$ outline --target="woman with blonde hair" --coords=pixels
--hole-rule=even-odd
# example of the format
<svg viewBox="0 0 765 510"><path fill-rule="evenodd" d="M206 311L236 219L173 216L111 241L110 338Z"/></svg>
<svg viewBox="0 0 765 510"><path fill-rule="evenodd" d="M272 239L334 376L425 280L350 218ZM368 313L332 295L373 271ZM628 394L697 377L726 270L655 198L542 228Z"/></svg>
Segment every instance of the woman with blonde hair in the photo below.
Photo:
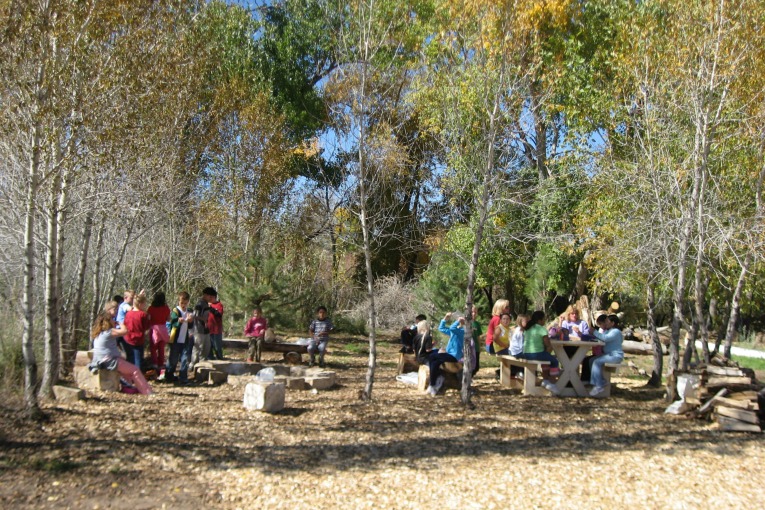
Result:
<svg viewBox="0 0 765 510"><path fill-rule="evenodd" d="M495 330L500 322L501 316L503 313L510 314L510 302L506 299L499 299L494 304L492 311L492 318L491 318L487 329L486 338L486 351L491 354L494 354L493 338Z"/></svg>

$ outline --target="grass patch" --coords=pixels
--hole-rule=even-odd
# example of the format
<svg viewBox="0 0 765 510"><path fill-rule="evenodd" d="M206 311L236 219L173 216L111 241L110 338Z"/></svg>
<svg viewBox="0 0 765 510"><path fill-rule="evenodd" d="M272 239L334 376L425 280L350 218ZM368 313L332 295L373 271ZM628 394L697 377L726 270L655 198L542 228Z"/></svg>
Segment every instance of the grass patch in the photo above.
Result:
<svg viewBox="0 0 765 510"><path fill-rule="evenodd" d="M733 360L739 363L740 366L754 370L759 371L765 371L765 359L744 357L733 356Z"/></svg>
<svg viewBox="0 0 765 510"><path fill-rule="evenodd" d="M343 349L351 353L356 354L368 354L368 350L369 346L368 343L356 342L350 342L343 345Z"/></svg>

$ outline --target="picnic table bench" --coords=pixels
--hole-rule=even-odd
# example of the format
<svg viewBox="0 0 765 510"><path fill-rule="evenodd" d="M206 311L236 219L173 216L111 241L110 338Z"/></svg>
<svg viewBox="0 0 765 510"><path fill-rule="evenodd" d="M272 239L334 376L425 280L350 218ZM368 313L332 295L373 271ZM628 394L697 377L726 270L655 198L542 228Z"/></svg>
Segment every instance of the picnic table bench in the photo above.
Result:
<svg viewBox="0 0 765 510"><path fill-rule="evenodd" d="M511 372L510 367L513 366L524 368L523 389L523 395L533 395L537 396L549 394L549 391L537 384L537 379L536 374L538 369L550 364L550 361L544 361L523 359L508 355L501 355L497 356L500 362L500 385L507 387L514 387L511 378Z"/></svg>

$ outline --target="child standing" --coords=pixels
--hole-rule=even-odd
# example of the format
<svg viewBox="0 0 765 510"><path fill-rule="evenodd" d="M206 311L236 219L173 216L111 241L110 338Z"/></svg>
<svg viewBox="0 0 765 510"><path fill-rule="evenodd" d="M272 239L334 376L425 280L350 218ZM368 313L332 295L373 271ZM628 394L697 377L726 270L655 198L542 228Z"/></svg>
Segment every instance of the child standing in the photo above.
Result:
<svg viewBox="0 0 765 510"><path fill-rule="evenodd" d="M208 328L210 332L210 342L211 344L209 358L214 359L223 360L222 342L223 338L223 320L222 318L224 310L223 305L220 301L216 292L213 300L210 304L210 313L208 321Z"/></svg>
<svg viewBox="0 0 765 510"><path fill-rule="evenodd" d="M208 327L208 323L210 312L210 303L216 299L217 291L211 287L205 287L202 292L202 297L194 307L194 344L190 366L191 371L200 360L207 361L210 348L210 331Z"/></svg>
<svg viewBox="0 0 765 510"><path fill-rule="evenodd" d="M160 372L160 376L165 373L165 348L169 339L169 334L166 324L169 319L171 311L167 305L164 292L159 292L154 297L151 305L146 312L149 314L151 327L150 342L150 354L152 363Z"/></svg>
<svg viewBox="0 0 765 510"><path fill-rule="evenodd" d="M134 305L132 309L126 313L124 320L124 325L128 332L124 336L127 360L136 366L141 368L143 356L143 350L145 342L145 333L149 330L151 326L148 314L146 312L148 306L146 296L142 294L137 294L133 300Z"/></svg>
<svg viewBox="0 0 765 510"><path fill-rule="evenodd" d="M256 361L260 361L261 354L260 349L260 344L264 339L265 333L268 326L267 319L262 316L262 309L259 307L255 307L253 311L252 316L247 323L244 332L245 337L249 339L248 348L248 362Z"/></svg>
<svg viewBox="0 0 765 510"><path fill-rule="evenodd" d="M190 297L188 293L184 291L178 294L178 305L171 310L170 319L171 326L170 337L170 350L166 370L166 379L171 382L175 381L174 373L179 360L180 360L180 371L178 377L179 382L182 386L188 384L188 370L191 353L193 346L192 330L194 317L192 311L188 308Z"/></svg>
<svg viewBox="0 0 765 510"><path fill-rule="evenodd" d="M324 356L329 338L329 334L334 328L333 324L327 315L327 309L323 306L319 306L316 311L317 317L313 320L309 326L309 331L312 337L307 349L310 356L309 366L313 366L315 362L315 354L318 349L319 355L319 366L324 369Z"/></svg>

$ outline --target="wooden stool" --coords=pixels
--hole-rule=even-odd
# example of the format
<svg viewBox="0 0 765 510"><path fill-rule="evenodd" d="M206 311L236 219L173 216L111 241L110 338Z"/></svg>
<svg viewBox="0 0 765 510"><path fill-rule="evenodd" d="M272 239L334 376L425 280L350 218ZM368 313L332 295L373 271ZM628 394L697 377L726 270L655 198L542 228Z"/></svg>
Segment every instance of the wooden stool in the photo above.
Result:
<svg viewBox="0 0 765 510"><path fill-rule="evenodd" d="M411 353L399 353L398 362L397 374L401 374L407 372L407 368L411 368L411 371L416 371L420 367L419 363L416 358L415 354Z"/></svg>

